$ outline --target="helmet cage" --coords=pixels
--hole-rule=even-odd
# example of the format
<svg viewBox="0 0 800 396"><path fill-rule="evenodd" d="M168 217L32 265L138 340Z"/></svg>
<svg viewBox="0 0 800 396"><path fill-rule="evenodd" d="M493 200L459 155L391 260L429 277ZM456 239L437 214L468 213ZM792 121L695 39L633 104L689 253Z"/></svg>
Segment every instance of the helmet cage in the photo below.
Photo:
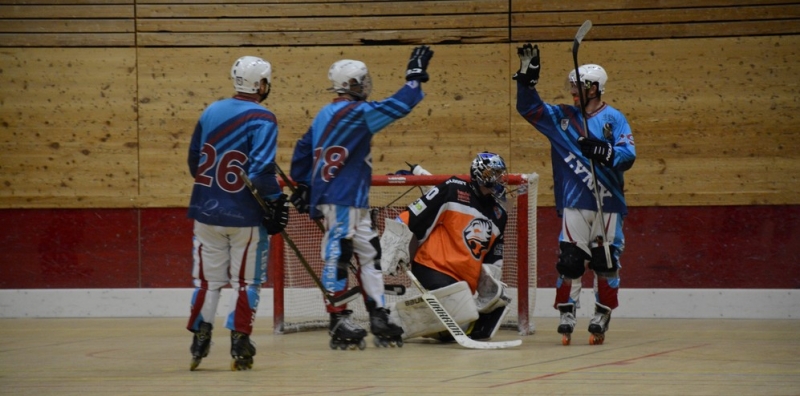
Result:
<svg viewBox="0 0 800 396"><path fill-rule="evenodd" d="M480 186L492 189L493 195L504 194L508 183L507 168L504 160L499 155L488 152L483 152L478 154L472 163L470 171L471 181Z"/></svg>

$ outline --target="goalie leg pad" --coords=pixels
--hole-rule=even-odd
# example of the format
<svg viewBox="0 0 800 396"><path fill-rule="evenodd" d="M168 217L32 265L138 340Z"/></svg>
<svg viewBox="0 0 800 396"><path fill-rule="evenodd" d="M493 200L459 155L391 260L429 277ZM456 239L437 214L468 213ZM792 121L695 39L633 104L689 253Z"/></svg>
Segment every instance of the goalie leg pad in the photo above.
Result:
<svg viewBox="0 0 800 396"><path fill-rule="evenodd" d="M511 308L507 305L501 306L488 313L481 313L477 321L472 324L469 337L476 340L487 340L493 338L500 327L505 317Z"/></svg>
<svg viewBox="0 0 800 396"><path fill-rule="evenodd" d="M431 335L447 330L431 309L419 295L397 301L394 309L390 309L390 317L393 322L401 326L404 330L403 338L410 338ZM430 291L440 302L457 324L464 326L478 319L479 315L471 292L468 285L464 280L440 289Z"/></svg>

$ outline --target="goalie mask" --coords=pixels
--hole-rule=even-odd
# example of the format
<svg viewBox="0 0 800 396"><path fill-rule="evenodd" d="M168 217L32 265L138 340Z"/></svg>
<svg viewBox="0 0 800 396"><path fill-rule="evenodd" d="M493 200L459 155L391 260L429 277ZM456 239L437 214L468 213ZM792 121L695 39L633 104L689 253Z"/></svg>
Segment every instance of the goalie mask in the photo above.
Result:
<svg viewBox="0 0 800 396"><path fill-rule="evenodd" d="M231 77L233 81L234 87L237 92L248 93L252 94L258 93L260 86L262 80L266 80L266 89L261 100L263 101L269 93L271 86L272 68L270 63L260 58L252 56L245 56L238 59L233 65L231 71Z"/></svg>
<svg viewBox="0 0 800 396"><path fill-rule="evenodd" d="M372 82L366 65L361 61L345 59L336 62L329 68L328 77L332 83L332 87L328 89L333 92L348 94L365 101L370 94L372 89Z"/></svg>
<svg viewBox="0 0 800 396"><path fill-rule="evenodd" d="M492 190L492 195L500 202L505 201L505 194L507 183L507 168L504 160L497 154L484 151L478 154L471 164L470 173L471 181L479 186L485 187Z"/></svg>
<svg viewBox="0 0 800 396"><path fill-rule="evenodd" d="M589 89L593 83L598 83L598 91L601 95L604 93L605 85L608 79L607 73L605 71L601 66L594 64L586 64L578 68L578 72L580 73L580 78L583 83L585 88ZM576 83L577 80L575 70L572 70L567 77L566 88L568 91L571 85Z"/></svg>

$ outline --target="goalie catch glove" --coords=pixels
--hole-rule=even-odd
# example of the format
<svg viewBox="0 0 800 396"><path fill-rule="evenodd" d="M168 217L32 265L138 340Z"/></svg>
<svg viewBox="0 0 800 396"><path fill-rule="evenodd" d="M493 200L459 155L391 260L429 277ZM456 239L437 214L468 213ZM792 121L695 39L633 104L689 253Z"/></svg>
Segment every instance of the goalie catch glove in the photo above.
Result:
<svg viewBox="0 0 800 396"><path fill-rule="evenodd" d="M413 234L405 223L394 219L385 218L385 228L383 234L380 239L381 254L380 265L382 272L386 275L393 276L397 274L400 266L408 266L410 262L409 244Z"/></svg>
<svg viewBox="0 0 800 396"><path fill-rule="evenodd" d="M587 158L597 161L606 166L613 166L614 154L614 150L612 144L608 142L596 139L583 137L579 137L578 141L582 154Z"/></svg>
<svg viewBox="0 0 800 396"><path fill-rule="evenodd" d="M295 189L290 198L291 203L293 204L299 213L303 213L307 214L310 210L310 188L307 184L298 183L295 188Z"/></svg>
<svg viewBox="0 0 800 396"><path fill-rule="evenodd" d="M266 227L268 235L274 235L283 231L288 224L289 216L289 208L286 194L280 194L280 196L271 202L267 202L267 212L262 219L262 224Z"/></svg>
<svg viewBox="0 0 800 396"><path fill-rule="evenodd" d="M419 46L414 49L410 57L408 64L405 78L407 81L416 80L420 82L426 82L430 79L426 70L429 62L433 55L433 51L428 46L424 46Z"/></svg>
<svg viewBox="0 0 800 396"><path fill-rule="evenodd" d="M531 88L533 88L538 82L540 71L540 61L538 45L532 45L529 43L525 43L522 47L518 47L517 51L520 61L520 69L516 72L512 78Z"/></svg>

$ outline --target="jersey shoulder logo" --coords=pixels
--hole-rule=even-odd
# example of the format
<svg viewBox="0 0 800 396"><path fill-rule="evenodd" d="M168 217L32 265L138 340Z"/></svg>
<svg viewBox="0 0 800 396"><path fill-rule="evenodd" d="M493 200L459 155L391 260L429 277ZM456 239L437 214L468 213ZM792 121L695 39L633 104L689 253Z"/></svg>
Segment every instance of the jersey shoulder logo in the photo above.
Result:
<svg viewBox="0 0 800 396"><path fill-rule="evenodd" d="M409 209L414 215L419 216L421 212L425 210L427 206L426 205L421 199L417 199L417 200L411 203L408 207Z"/></svg>
<svg viewBox="0 0 800 396"><path fill-rule="evenodd" d="M463 231L464 240L470 251L474 259L480 259L483 254L488 248L492 234L492 223L486 219L474 218Z"/></svg>

